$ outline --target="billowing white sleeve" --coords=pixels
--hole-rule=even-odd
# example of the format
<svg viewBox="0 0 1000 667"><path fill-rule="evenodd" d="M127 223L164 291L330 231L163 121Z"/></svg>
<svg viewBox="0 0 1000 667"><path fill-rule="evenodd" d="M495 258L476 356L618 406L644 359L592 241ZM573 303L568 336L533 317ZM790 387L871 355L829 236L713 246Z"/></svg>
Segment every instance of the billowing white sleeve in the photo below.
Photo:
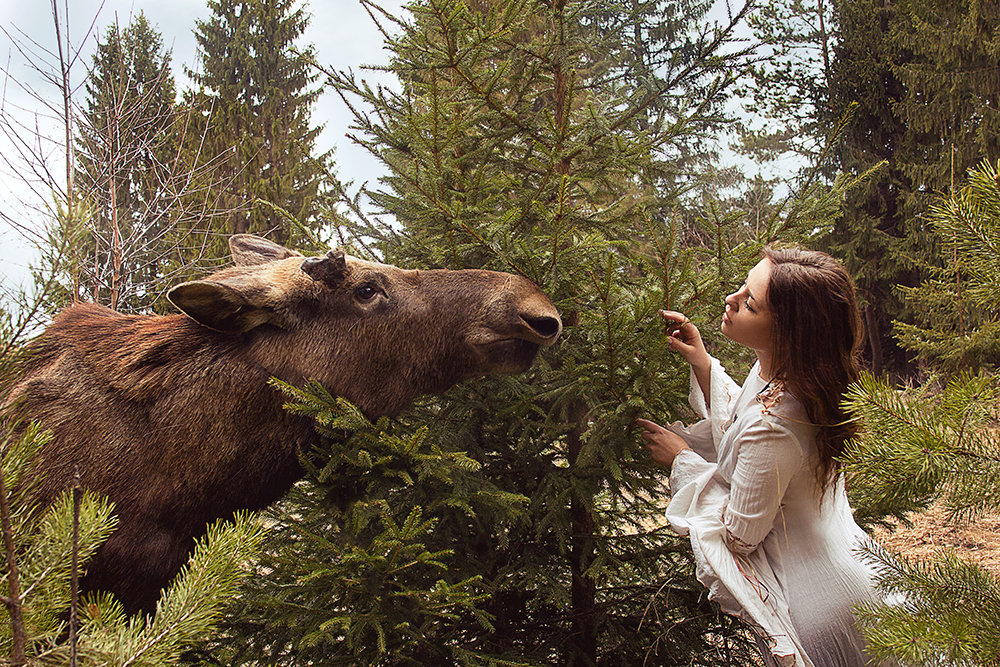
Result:
<svg viewBox="0 0 1000 667"><path fill-rule="evenodd" d="M736 553L747 554L755 550L772 529L790 481L804 463L805 456L798 440L794 434L771 417L766 417L738 435L736 461L730 487L729 498L723 512L727 546Z"/></svg>
<svg viewBox="0 0 1000 667"><path fill-rule="evenodd" d="M704 461L713 462L717 461L717 450L723 434L722 425L731 417L733 404L741 389L740 385L731 379L717 359L711 357L710 386L710 400L706 402L705 396L693 370L690 370L689 404L701 420L687 427L678 421L665 427L681 436L687 443Z"/></svg>
<svg viewBox="0 0 1000 667"><path fill-rule="evenodd" d="M702 418L721 418L720 424L731 416L733 402L741 390L741 386L732 379L726 372L724 368L716 358L710 357L711 362L709 399L708 403L692 368L690 372L689 404L698 416Z"/></svg>
<svg viewBox="0 0 1000 667"><path fill-rule="evenodd" d="M670 477L671 499L665 516L677 534L690 536L698 578L708 589L710 598L720 604L723 610L758 624L773 643L769 650L781 666L815 667L802 648L791 620L787 601L763 549L756 548L772 528L788 484L804 458L797 439L786 429L767 417L733 437L741 440L732 444L740 449L731 486L719 471L717 464L708 462L695 451L683 450L675 459Z"/></svg>

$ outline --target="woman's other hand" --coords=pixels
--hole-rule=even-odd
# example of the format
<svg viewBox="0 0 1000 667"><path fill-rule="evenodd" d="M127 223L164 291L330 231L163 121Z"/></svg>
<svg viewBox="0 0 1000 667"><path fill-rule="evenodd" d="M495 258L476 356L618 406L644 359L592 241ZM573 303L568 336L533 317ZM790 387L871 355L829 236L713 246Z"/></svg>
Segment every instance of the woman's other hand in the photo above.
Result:
<svg viewBox="0 0 1000 667"><path fill-rule="evenodd" d="M690 448L683 438L651 421L642 418L636 419L635 424L644 430L640 433L654 461L662 466L669 468L678 454L682 451Z"/></svg>
<svg viewBox="0 0 1000 667"><path fill-rule="evenodd" d="M668 338L668 343L671 349L682 355L689 364L697 369L710 366L710 360L699 331L695 325L683 314L675 311L661 310L660 313L666 322Z"/></svg>

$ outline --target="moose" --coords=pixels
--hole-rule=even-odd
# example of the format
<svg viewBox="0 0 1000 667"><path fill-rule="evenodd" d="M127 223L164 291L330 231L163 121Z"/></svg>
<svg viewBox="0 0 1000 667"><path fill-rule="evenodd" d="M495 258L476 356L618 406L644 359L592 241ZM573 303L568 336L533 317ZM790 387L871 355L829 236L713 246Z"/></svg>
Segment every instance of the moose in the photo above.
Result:
<svg viewBox="0 0 1000 667"><path fill-rule="evenodd" d="M91 562L82 588L112 591L130 613L153 611L161 590L180 569L209 523L241 509L259 509L276 500L303 474L296 451L317 437L310 420L283 410L283 398L268 382L273 377L292 384L314 378L373 418L398 413L418 395L440 393L457 383L487 374L521 372L530 367L540 346L552 346L563 328L557 310L535 284L517 275L481 270L409 270L347 256L339 250L311 258L254 235L235 235L228 240L235 266L171 288L167 296L183 315L124 315L95 304L70 305L28 347L29 354L5 401L5 412L22 424L34 420L53 433L39 454L36 500L44 506L78 478L83 486L113 500L120 524Z"/></svg>

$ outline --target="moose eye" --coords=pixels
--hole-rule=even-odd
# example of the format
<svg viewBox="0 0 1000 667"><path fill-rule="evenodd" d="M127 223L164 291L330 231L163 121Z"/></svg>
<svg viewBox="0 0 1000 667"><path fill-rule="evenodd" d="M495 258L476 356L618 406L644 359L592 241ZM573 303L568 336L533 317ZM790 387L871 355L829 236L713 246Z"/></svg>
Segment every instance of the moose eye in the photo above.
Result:
<svg viewBox="0 0 1000 667"><path fill-rule="evenodd" d="M365 302L370 301L379 293L379 289L375 286L371 284L365 284L355 288L355 297L360 301Z"/></svg>

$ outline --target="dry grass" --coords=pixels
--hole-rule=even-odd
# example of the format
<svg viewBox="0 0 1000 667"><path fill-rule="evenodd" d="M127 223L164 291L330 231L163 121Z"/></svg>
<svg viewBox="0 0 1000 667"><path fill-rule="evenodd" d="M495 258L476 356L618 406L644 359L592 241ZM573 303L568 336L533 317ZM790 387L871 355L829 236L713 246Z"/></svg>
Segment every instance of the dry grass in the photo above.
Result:
<svg viewBox="0 0 1000 667"><path fill-rule="evenodd" d="M984 516L970 522L949 522L945 510L937 504L923 513L910 517L915 525L911 528L899 525L892 531L877 529L874 534L881 543L892 550L914 558L927 558L953 548L961 557L981 564L1000 577L1000 515Z"/></svg>

